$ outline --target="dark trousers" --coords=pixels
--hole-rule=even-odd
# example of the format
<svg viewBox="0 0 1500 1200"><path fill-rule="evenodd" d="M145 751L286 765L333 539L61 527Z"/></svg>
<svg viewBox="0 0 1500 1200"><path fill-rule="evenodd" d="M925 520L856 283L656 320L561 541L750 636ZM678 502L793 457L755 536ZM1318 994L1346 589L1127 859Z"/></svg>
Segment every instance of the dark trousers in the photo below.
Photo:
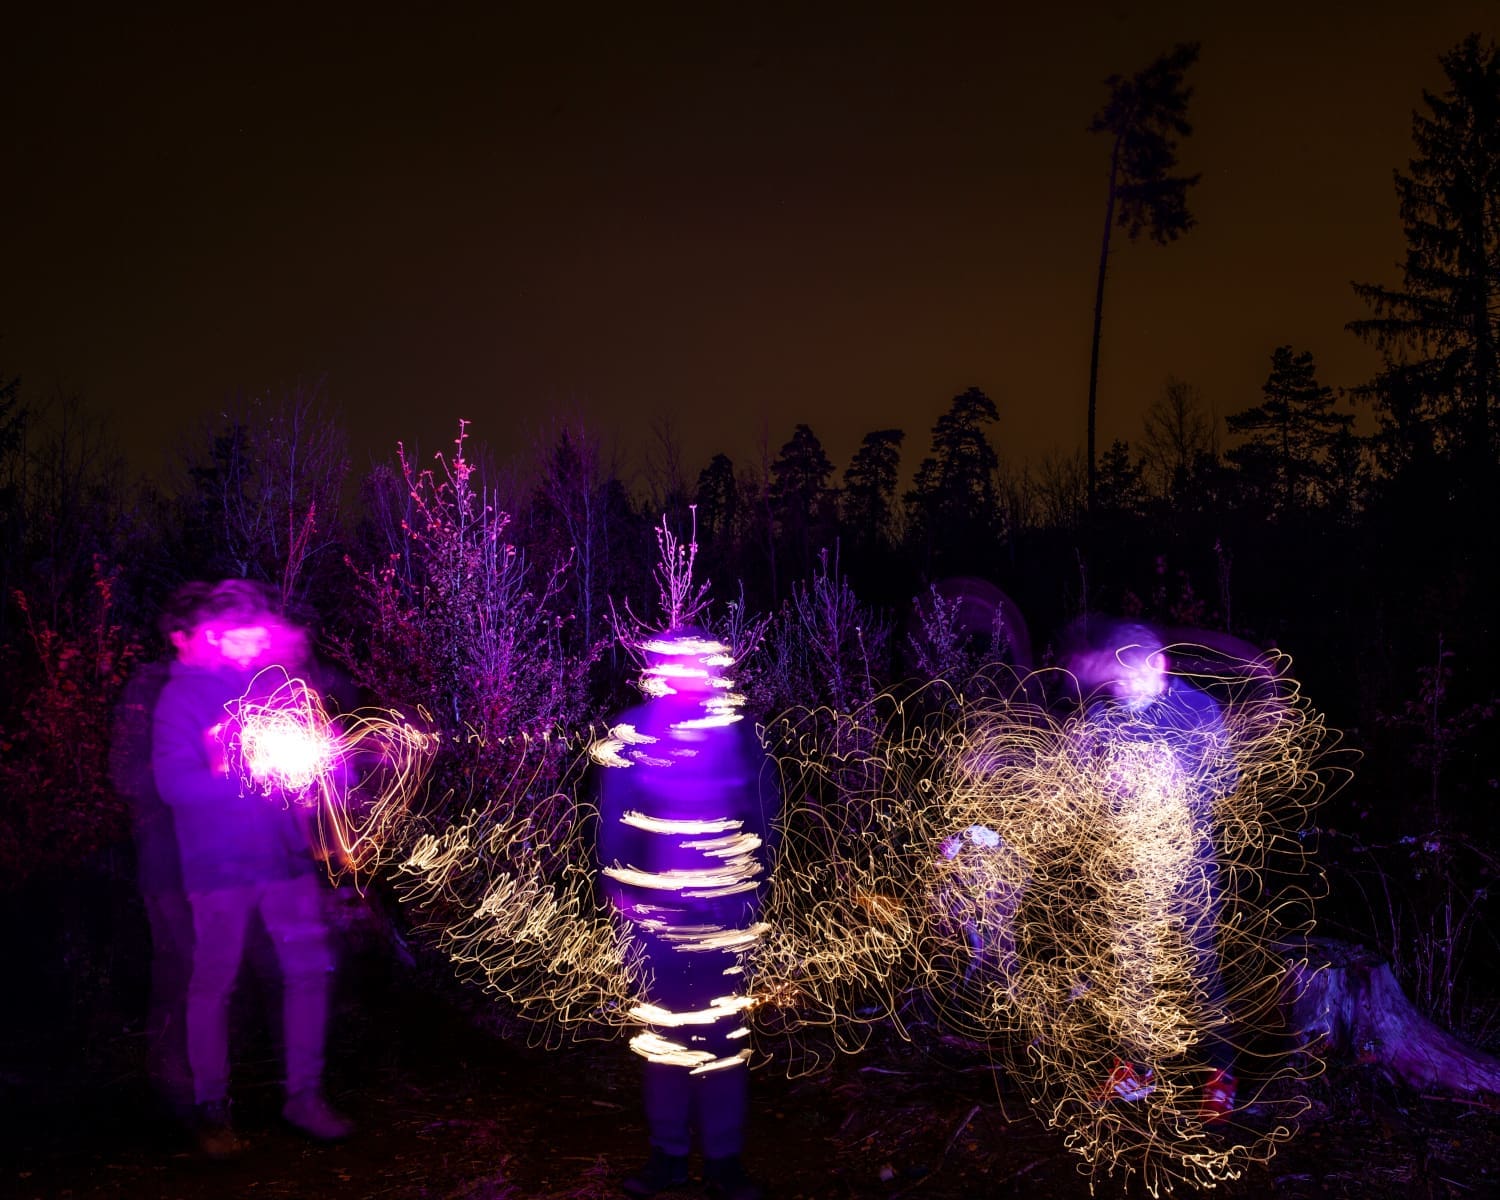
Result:
<svg viewBox="0 0 1500 1200"><path fill-rule="evenodd" d="M748 1106L748 1067L743 1058L748 1039L739 1034L745 1027L737 1014L730 1013L709 1024L652 1025L652 1032L694 1053L709 1055L711 1061L730 1065L679 1065L646 1058L643 1093L651 1146L678 1158L690 1154L695 1131L706 1160L740 1155ZM739 990L743 976L724 972L738 963L738 955L723 951L685 950L659 937L641 934L652 979L648 992L652 1003L678 1014L708 1010L715 1000L731 996Z"/></svg>
<svg viewBox="0 0 1500 1200"><path fill-rule="evenodd" d="M321 1086L330 976L333 960L322 909L322 896L315 876L306 876L188 894L193 920L194 944L186 1013L187 1059L192 1072L194 1101L199 1104L222 1101L227 1094L229 1076L228 1017L231 994L240 967L250 920L258 911L275 948L283 983L283 1033L288 1096Z"/></svg>

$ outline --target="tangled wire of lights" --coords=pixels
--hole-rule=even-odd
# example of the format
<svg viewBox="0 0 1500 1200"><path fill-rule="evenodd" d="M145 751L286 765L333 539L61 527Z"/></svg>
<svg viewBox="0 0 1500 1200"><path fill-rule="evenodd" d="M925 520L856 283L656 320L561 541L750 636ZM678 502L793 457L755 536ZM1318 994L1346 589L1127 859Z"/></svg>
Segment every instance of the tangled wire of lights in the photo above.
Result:
<svg viewBox="0 0 1500 1200"><path fill-rule="evenodd" d="M761 1002L754 1015L762 1040L777 1046L792 1074L821 1070L833 1055L862 1050L876 1024L891 1021L901 1028L903 1000L922 974L919 957L931 918L921 894L931 870L925 856L941 830L941 813L933 804L934 764L942 759L947 720L924 712L923 695L905 702L884 694L854 714L821 709L785 712L768 726L765 737L780 766L784 803L766 918L770 931L752 960L753 975ZM945 683L924 688L925 696L949 693Z"/></svg>
<svg viewBox="0 0 1500 1200"><path fill-rule="evenodd" d="M640 988L640 966L621 930L595 900L591 808L576 799L586 758L583 741L526 740L518 747L520 766L505 789L461 819L434 829L426 816L425 785L441 739L423 712L414 723L395 710L372 708L331 714L320 694L304 680L274 666L257 674L219 732L243 788L314 811L329 870L360 881L386 867L399 894L423 915L419 926L457 966L459 973L505 1001L534 1037L546 1043L587 1030L617 1031L635 1023L628 1011ZM435 807L447 812L452 797L446 797Z"/></svg>
<svg viewBox="0 0 1500 1200"><path fill-rule="evenodd" d="M1079 690L1063 672L1022 677L996 671L964 695L942 682L900 702L883 696L856 717L819 710L786 715L771 728L790 789L777 880L767 917L773 932L756 961L759 1029L780 1034L805 1070L821 1065L813 1032L830 1031L835 1049L856 1048L876 1019L901 1019L913 1002L1005 1057L1042 1119L1059 1129L1090 1171L1137 1173L1153 1193L1181 1181L1209 1187L1272 1155L1304 1105L1293 1085L1298 1073L1318 1069L1297 1031L1285 1026L1289 965L1309 931L1319 878L1306 862L1301 838L1311 810L1334 780L1327 731L1290 676L1284 655L1239 662L1201 647L1172 647L1172 660L1192 666L1171 679L1193 717L1179 720L1150 705L1092 703L1060 713L1041 698ZM1242 1082L1234 1119L1214 1122L1201 1106L1203 1084L1227 1056ZM1135 1063L1151 1079L1124 1100L1107 1086L1119 1061Z"/></svg>
<svg viewBox="0 0 1500 1200"><path fill-rule="evenodd" d="M582 800L582 774L589 759L581 747L538 743L524 754L522 768L503 791L444 829L417 833L410 841L394 875L403 897L429 915L428 926L459 972L500 1000L535 1044L555 1045L565 1038L615 1035L640 1024L630 1011L642 990L642 965L623 927L599 901L594 856L595 808Z"/></svg>
<svg viewBox="0 0 1500 1200"><path fill-rule="evenodd" d="M1293 1131L1300 1107L1295 1080L1318 1065L1284 1015L1320 881L1302 853L1309 813L1336 779L1329 734L1276 653L1242 662L1200 647L1173 647L1174 679L1210 718L1165 723L1145 705L1057 703L1080 689L1063 671L1020 676L1001 667L958 688L939 679L905 695L884 694L854 713L796 709L761 730L779 766L785 808L775 832L776 866L749 963L748 1015L760 1042L794 1073L818 1071L832 1055L859 1050L880 1022L908 1034L925 1013L1003 1058L1041 1118L1060 1130L1088 1172L1137 1174L1153 1194L1180 1181L1208 1187L1268 1158ZM317 806L325 833L353 861L391 862L405 898L431 915L437 941L462 972L503 1000L540 1041L639 1030L646 972L621 923L599 896L593 806L582 799L587 768L619 757L631 731L528 747L512 784L445 828L429 828L413 803L435 743L394 712L329 717L306 685L288 680L237 713L244 766L257 787L275 783ZM1241 1091L1231 1120L1210 1123L1199 1106L1203 1082L1222 1047L1231 1048ZM351 803L350 757L364 749L381 763L364 803ZM1119 1059L1150 1071L1150 1084L1126 1101L1106 1087Z"/></svg>

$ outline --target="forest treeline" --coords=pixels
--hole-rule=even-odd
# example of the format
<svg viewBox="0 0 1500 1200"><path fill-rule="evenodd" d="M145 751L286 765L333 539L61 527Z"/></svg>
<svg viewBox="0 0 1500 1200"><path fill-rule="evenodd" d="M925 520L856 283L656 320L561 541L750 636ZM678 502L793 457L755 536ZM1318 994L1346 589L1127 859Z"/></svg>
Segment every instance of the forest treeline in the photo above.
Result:
<svg viewBox="0 0 1500 1200"><path fill-rule="evenodd" d="M846 464L832 462L814 428L799 423L758 460L687 463L666 435L646 471L612 457L601 431L560 419L528 462L495 463L482 444L506 412L455 414L455 440L444 455L414 463L401 453L352 478L346 434L321 384L294 387L235 406L166 480L132 481L86 404L37 396L23 380L0 376L0 647L5 685L0 733L0 866L8 886L116 853L129 838L107 771L112 707L133 668L163 652L154 621L165 595L187 578L247 577L268 582L370 701L424 705L438 722L475 731L465 762L449 766L477 789L513 768L505 750L517 736L583 729L620 706L631 670L614 634L622 613L650 614L660 592L661 531L711 585L711 619L756 649L744 665L761 715L785 704L853 704L915 675L1017 650L966 632L933 585L958 577L988 581L1015 601L1030 627L1034 662L1046 662L1060 630L1084 614L1139 617L1174 631L1210 630L1289 653L1308 692L1365 759L1326 823L1335 838L1360 827L1358 849L1401 847L1417 880L1458 879L1447 837L1464 839L1462 883L1376 935L1396 948L1447 903L1450 928L1458 888L1474 935L1491 939L1484 906L1495 870L1496 726L1496 409L1500 379L1500 53L1471 36L1442 58L1448 86L1413 114L1414 158L1394 178L1407 251L1397 283L1355 285L1349 330L1380 348L1383 369L1347 395L1323 384L1313 354L1293 344L1267 346L1262 391L1219 422L1191 381L1167 379L1134 439L1029 465L1006 457L1006 411L1027 399L971 388L954 397L931 429L870 429Z"/></svg>

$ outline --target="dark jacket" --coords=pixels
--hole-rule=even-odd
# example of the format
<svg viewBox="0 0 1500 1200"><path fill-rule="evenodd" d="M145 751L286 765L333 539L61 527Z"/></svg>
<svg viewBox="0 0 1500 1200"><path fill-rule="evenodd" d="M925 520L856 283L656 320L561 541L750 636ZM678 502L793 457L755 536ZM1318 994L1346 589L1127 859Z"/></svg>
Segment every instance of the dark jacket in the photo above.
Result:
<svg viewBox="0 0 1500 1200"><path fill-rule="evenodd" d="M276 793L268 796L214 770L214 760L219 754L213 729L230 719L228 707L252 686L251 677L228 670L210 670L174 663L155 709L151 760L158 793L171 809L175 823L184 889L191 893L299 876L314 871L315 866L300 817Z"/></svg>

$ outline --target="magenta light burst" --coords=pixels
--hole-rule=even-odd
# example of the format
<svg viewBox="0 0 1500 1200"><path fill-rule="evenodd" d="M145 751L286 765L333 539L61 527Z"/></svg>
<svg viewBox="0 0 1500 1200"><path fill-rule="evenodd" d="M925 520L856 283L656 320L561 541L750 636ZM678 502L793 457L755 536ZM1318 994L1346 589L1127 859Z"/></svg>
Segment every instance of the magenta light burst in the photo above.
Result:
<svg viewBox="0 0 1500 1200"><path fill-rule="evenodd" d="M438 747L439 735L429 730L431 720L420 709L413 719L392 709L371 708L330 714L319 691L278 665L258 672L240 700L229 706L230 718L220 733L230 762L245 789L313 811L317 833L331 877L349 874L357 884L404 844L408 814L422 788Z"/></svg>

